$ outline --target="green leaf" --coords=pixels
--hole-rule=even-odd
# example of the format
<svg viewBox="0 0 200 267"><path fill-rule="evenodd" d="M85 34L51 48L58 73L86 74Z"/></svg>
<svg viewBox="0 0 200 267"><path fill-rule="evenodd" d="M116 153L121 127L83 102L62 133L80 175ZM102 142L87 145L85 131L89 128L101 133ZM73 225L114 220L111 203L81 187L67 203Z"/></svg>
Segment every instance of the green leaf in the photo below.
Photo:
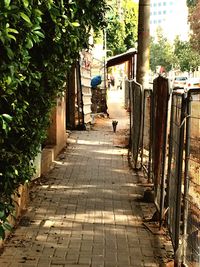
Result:
<svg viewBox="0 0 200 267"><path fill-rule="evenodd" d="M67 20L68 20L68 17L67 16L63 14L62 17Z"/></svg>
<svg viewBox="0 0 200 267"><path fill-rule="evenodd" d="M0 219L2 219L5 215L5 211L3 210L1 211L0 212Z"/></svg>
<svg viewBox="0 0 200 267"><path fill-rule="evenodd" d="M37 26L33 28L33 31L36 31L41 29L41 27L39 26Z"/></svg>
<svg viewBox="0 0 200 267"><path fill-rule="evenodd" d="M5 231L3 227L1 225L0 228L0 239L4 240L5 238Z"/></svg>
<svg viewBox="0 0 200 267"><path fill-rule="evenodd" d="M29 1L27 0L23 0L23 3L26 9L29 5Z"/></svg>
<svg viewBox="0 0 200 267"><path fill-rule="evenodd" d="M12 80L10 76L8 76L7 79L7 81L6 81L8 85L12 82Z"/></svg>
<svg viewBox="0 0 200 267"><path fill-rule="evenodd" d="M7 8L10 4L11 0L4 0L5 5Z"/></svg>
<svg viewBox="0 0 200 267"><path fill-rule="evenodd" d="M75 27L79 27L81 25L77 22L72 22L72 25Z"/></svg>
<svg viewBox="0 0 200 267"><path fill-rule="evenodd" d="M31 24L31 22L29 18L25 13L21 12L20 13L21 18L27 22L27 23Z"/></svg>
<svg viewBox="0 0 200 267"><path fill-rule="evenodd" d="M13 59L14 55L13 51L8 47L6 47L7 55L9 58L9 59Z"/></svg>
<svg viewBox="0 0 200 267"><path fill-rule="evenodd" d="M35 34L43 38L45 38L44 34L42 32L38 31L34 31Z"/></svg>
<svg viewBox="0 0 200 267"><path fill-rule="evenodd" d="M3 119L2 121L2 128L6 133L7 125Z"/></svg>
<svg viewBox="0 0 200 267"><path fill-rule="evenodd" d="M6 118L6 121L12 121L12 117L8 114L2 114L2 116L5 120Z"/></svg>
<svg viewBox="0 0 200 267"><path fill-rule="evenodd" d="M41 11L38 9L34 9L35 14L39 16L42 16L43 15L42 11Z"/></svg>
<svg viewBox="0 0 200 267"><path fill-rule="evenodd" d="M12 227L8 222L4 222L6 223L3 223L3 227L5 230L12 231L13 228Z"/></svg>
<svg viewBox="0 0 200 267"><path fill-rule="evenodd" d="M26 48L31 49L33 47L33 43L31 39L28 39L26 44Z"/></svg>
<svg viewBox="0 0 200 267"><path fill-rule="evenodd" d="M11 39L15 40L16 42L16 37L14 35L8 34L6 35Z"/></svg>
<svg viewBox="0 0 200 267"><path fill-rule="evenodd" d="M7 32L10 32L18 34L19 33L16 29L10 28L9 29L8 27Z"/></svg>

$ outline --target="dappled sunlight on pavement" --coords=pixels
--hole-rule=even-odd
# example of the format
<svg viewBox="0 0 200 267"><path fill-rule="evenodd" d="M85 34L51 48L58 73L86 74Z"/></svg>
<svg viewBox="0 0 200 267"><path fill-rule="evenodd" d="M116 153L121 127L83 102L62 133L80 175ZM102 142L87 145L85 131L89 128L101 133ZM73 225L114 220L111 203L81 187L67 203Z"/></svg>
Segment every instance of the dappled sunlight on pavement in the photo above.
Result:
<svg viewBox="0 0 200 267"><path fill-rule="evenodd" d="M127 149L122 137L128 137L127 127L129 120L127 112L118 110L115 106L115 113L110 106L110 118L97 118L96 123L90 131L73 131L68 140L68 145L55 162L55 168L45 177L39 179L31 189L31 199L29 207L11 238L6 243L4 252L0 258L0 266L5 267L50 267L62 266L69 267L114 267L161 266L169 260L171 249L168 245L165 235L154 235L143 226L143 217L153 213L154 206L140 201L144 189L137 184L138 174L129 169L127 158ZM119 122L119 127L114 134L112 128L112 116L120 113L120 117L115 117Z"/></svg>

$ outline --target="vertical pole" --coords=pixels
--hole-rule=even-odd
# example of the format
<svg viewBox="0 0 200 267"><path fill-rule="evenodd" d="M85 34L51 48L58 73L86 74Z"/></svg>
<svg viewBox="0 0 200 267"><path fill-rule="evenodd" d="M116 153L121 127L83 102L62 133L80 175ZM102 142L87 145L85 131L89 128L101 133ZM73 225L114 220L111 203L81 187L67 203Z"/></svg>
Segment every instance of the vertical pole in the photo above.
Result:
<svg viewBox="0 0 200 267"><path fill-rule="evenodd" d="M107 48L106 37L107 39L106 34L106 30L105 28L103 32L104 36L104 42L103 47L104 45L104 52L105 50L104 55L104 88L106 92L106 75L107 77L106 72L107 74L106 67L107 53Z"/></svg>
<svg viewBox="0 0 200 267"><path fill-rule="evenodd" d="M165 176L166 164L166 160L167 154L166 156L167 146L167 140L168 124L167 126L168 118L168 105L169 103L167 99L165 111L165 116L164 133L163 140L162 157L162 165L161 182L161 193L160 210L160 229L161 229L163 218L164 203L165 193ZM168 97L169 95L168 80L166 80L164 81L167 83L166 87L167 85Z"/></svg>
<svg viewBox="0 0 200 267"><path fill-rule="evenodd" d="M77 98L78 114L78 127L80 128L81 121L80 114L81 105L80 104L80 92L81 94L80 89L80 84L81 82L79 80L79 72L78 68L79 68L78 62L76 62L75 69L76 73L76 77L77 93Z"/></svg>
<svg viewBox="0 0 200 267"><path fill-rule="evenodd" d="M80 59L78 59L76 65L76 69L77 69L76 73L77 73L76 77L77 81L77 93L78 107L79 111L78 109L79 126L80 129L85 129L84 112L83 94L83 93L81 81L81 74Z"/></svg>
<svg viewBox="0 0 200 267"><path fill-rule="evenodd" d="M187 235L188 219L189 199L189 172L190 152L190 148L191 128L191 99L192 101L190 93L189 96L187 98L187 110L186 129L186 137L185 156L185 165L184 184L184 199L183 204L184 208L183 215L183 264L185 264L187 248Z"/></svg>
<svg viewBox="0 0 200 267"><path fill-rule="evenodd" d="M136 81L141 84L144 89L148 84L149 61L149 57L150 51L149 53L150 37L150 28L149 30L150 24L150 0L139 0L139 10L138 31L138 47L137 64Z"/></svg>
<svg viewBox="0 0 200 267"><path fill-rule="evenodd" d="M179 146L177 166L178 170L177 176L178 182L177 190L176 205L176 209L175 228L175 246L174 244L175 250L175 255L174 266L181 266L182 252L180 249L180 253L176 253L179 251L180 247L180 236L181 230L180 232L181 212L182 193L181 191L182 183L183 161L183 157L184 137L184 133L185 123L183 123L180 128L179 137ZM182 97L181 116L181 123L185 121L186 111L186 100L184 94Z"/></svg>
<svg viewBox="0 0 200 267"><path fill-rule="evenodd" d="M149 147L149 155L148 172L149 174L148 179L148 183L150 183L152 179L152 148L153 132L153 92L151 91L149 91L150 95L150 130Z"/></svg>
<svg viewBox="0 0 200 267"><path fill-rule="evenodd" d="M74 129L75 127L75 85L75 64L73 64L70 71L68 75L67 93L67 105L66 120L66 124L70 129Z"/></svg>

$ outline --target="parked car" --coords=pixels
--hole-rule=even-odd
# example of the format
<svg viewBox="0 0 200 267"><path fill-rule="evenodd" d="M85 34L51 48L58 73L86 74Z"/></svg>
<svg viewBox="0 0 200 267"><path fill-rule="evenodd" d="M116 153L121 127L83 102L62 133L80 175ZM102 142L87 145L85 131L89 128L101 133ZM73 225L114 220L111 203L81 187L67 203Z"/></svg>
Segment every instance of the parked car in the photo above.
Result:
<svg viewBox="0 0 200 267"><path fill-rule="evenodd" d="M175 76L172 86L173 91L175 89L181 89L185 88L187 80L187 77L181 76L177 76L176 78Z"/></svg>
<svg viewBox="0 0 200 267"><path fill-rule="evenodd" d="M200 88L200 77L196 78L189 78L186 83L184 88L185 90L186 91L190 89L193 89Z"/></svg>

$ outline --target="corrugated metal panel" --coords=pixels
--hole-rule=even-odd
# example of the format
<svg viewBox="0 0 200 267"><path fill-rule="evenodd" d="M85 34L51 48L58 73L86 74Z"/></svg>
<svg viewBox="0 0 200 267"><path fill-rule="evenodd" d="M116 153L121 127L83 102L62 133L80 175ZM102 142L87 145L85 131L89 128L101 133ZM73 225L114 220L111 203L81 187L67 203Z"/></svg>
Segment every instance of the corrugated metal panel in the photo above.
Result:
<svg viewBox="0 0 200 267"><path fill-rule="evenodd" d="M84 50L83 57L83 61L82 59L83 64L81 66L81 80L83 99L83 104L84 118L84 122L87 123L91 122L91 96L92 98L91 89L91 85L90 87L91 79L91 65L89 64L85 64L85 62L91 62L91 55L89 52L85 52Z"/></svg>

